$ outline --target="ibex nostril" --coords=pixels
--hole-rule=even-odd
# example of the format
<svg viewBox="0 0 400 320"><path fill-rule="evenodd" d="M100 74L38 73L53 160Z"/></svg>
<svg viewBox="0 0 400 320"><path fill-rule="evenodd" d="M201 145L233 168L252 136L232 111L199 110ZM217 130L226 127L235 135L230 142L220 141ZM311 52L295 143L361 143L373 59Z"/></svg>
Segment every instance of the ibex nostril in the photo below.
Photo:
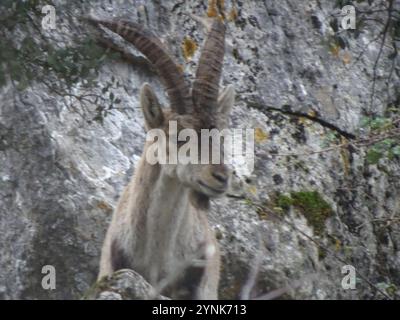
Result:
<svg viewBox="0 0 400 320"><path fill-rule="evenodd" d="M226 184L228 180L228 176L226 174L217 172L213 172L212 175L216 180L222 183Z"/></svg>

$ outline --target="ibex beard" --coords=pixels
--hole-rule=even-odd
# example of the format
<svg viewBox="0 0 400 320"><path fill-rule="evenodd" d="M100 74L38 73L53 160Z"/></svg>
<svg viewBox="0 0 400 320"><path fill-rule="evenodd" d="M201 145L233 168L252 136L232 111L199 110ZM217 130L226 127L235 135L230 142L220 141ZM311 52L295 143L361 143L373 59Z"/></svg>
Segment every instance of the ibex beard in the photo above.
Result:
<svg viewBox="0 0 400 320"><path fill-rule="evenodd" d="M141 275L163 294L174 299L217 299L220 273L220 252L214 233L209 225L207 216L209 208L210 198L219 197L225 194L229 187L231 179L231 171L224 162L224 151L222 145L218 151L222 160L218 165L211 162L207 164L199 163L149 163L146 159L146 154L152 143L147 141L141 158L136 168L134 177L124 190L111 221L102 250L99 277L110 275L117 270L126 268L132 269ZM203 129L216 129L221 130L227 126L230 112L234 102L234 91L232 85L219 92L219 84L224 54L225 24L218 19L204 20L208 28L209 32L202 51L192 90L185 80L182 71L167 53L159 39L136 24L128 21L101 21L94 19L88 19L91 23L105 27L115 32L134 45L154 64L166 89L171 107L163 109L154 91L147 83L142 86L140 94L140 102L147 130L157 129L162 131L168 138L170 122L174 121L178 133L186 128L199 132ZM178 140L174 144L178 150L183 147ZM168 146L164 152L170 153Z"/></svg>

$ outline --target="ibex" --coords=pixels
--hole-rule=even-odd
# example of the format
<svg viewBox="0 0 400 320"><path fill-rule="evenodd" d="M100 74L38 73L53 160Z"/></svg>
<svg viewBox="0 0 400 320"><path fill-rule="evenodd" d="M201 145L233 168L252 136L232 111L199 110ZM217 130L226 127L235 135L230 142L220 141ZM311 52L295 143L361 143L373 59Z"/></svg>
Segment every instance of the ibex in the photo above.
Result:
<svg viewBox="0 0 400 320"><path fill-rule="evenodd" d="M168 285L162 293L172 298L201 299L217 299L220 268L220 255L215 235L208 223L207 214L210 198L222 196L228 189L231 178L231 171L224 162L217 164L163 164L148 164L145 156L151 142L147 141L133 179L126 187L120 199L107 232L101 255L99 278L111 274L117 270L126 268L134 270L154 285L178 271L179 276L173 285ZM176 121L178 129L191 128L200 133L201 129L222 129L227 126L229 114L234 102L234 91L232 86L228 86L219 95L219 85L224 54L225 24L218 19L202 19L209 31L200 58L192 89L186 81L182 70L169 55L158 38L138 25L128 21L105 21L89 19L93 23L105 27L118 34L144 54L155 67L166 89L170 104L168 109L162 108L156 95L149 84L143 84L140 93L140 102L147 130L157 128L163 130L168 138L170 121ZM203 264L189 266L185 271L177 269L178 264L192 259L200 253ZM175 140L178 150L181 144ZM219 152L223 153L222 143Z"/></svg>

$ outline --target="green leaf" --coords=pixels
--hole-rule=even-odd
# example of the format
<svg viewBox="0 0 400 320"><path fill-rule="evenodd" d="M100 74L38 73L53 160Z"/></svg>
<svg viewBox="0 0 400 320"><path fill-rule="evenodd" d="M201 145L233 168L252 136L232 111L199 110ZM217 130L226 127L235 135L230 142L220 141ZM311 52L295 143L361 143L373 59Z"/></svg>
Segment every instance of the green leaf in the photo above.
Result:
<svg viewBox="0 0 400 320"><path fill-rule="evenodd" d="M22 74L22 66L16 61L11 61L9 66L10 70L10 75L13 80L20 81Z"/></svg>
<svg viewBox="0 0 400 320"><path fill-rule="evenodd" d="M392 153L397 156L400 156L400 145L396 146L393 148L392 149Z"/></svg>
<svg viewBox="0 0 400 320"><path fill-rule="evenodd" d="M383 153L380 152L374 149L370 149L367 154L366 159L368 164L377 164L382 157L383 157Z"/></svg>
<svg viewBox="0 0 400 320"><path fill-rule="evenodd" d="M56 54L51 53L50 55L50 52L47 58L47 64L48 62L49 66L54 67L57 63L57 58Z"/></svg>
<svg viewBox="0 0 400 320"><path fill-rule="evenodd" d="M382 143L386 146L390 147L394 144L395 144L396 141L394 139L388 138L382 141Z"/></svg>
<svg viewBox="0 0 400 320"><path fill-rule="evenodd" d="M20 81L18 83L17 88L19 91L23 91L24 90L28 87L29 83L27 79L25 77L21 77Z"/></svg>
<svg viewBox="0 0 400 320"><path fill-rule="evenodd" d="M391 122L390 119L380 117L376 117L378 118L373 119L370 124L372 129L380 129L382 128Z"/></svg>
<svg viewBox="0 0 400 320"><path fill-rule="evenodd" d="M361 127L365 127L369 126L371 119L368 117L362 117L361 122L360 120L360 125Z"/></svg>

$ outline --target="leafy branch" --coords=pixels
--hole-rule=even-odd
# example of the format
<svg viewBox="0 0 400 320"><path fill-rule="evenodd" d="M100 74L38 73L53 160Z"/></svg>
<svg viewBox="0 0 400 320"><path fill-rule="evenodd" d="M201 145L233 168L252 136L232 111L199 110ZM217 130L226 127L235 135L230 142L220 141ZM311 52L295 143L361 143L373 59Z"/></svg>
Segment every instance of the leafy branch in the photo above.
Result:
<svg viewBox="0 0 400 320"><path fill-rule="evenodd" d="M354 60L353 64L358 63L364 55L370 45L379 41L379 46L377 55L372 66L372 78L371 91L369 99L369 103L368 114L373 113L372 110L374 105L374 101L376 97L376 89L378 74L378 68L381 62L386 46L391 51L387 54L387 58L392 61L391 65L385 80L389 99L390 97L389 91L391 81L396 68L396 61L398 61L398 46L396 42L400 40L400 10L398 6L396 8L394 0L337 0L334 7L341 8L346 5L362 4L368 2L369 9L362 10L356 7L357 30L339 30L336 15L330 23L335 32L334 38L335 46L339 47L343 49L348 46L348 41L340 34L345 33L350 36L358 37L361 32L369 25L374 29L377 29L377 25L381 27L376 36L363 46L357 56Z"/></svg>
<svg viewBox="0 0 400 320"><path fill-rule="evenodd" d="M377 164L382 157L386 156L390 161L396 157L400 157L400 117L395 118L383 117L367 118L367 117L362 120L361 125L364 130L368 130L367 137L361 137L351 141L347 140L339 144L331 146L318 150L314 150L302 153L278 154L272 154L272 156L279 157L289 157L308 156L335 151L342 149L352 148L354 150L364 148L368 148L366 159L369 164Z"/></svg>
<svg viewBox="0 0 400 320"><path fill-rule="evenodd" d="M90 34L79 32L72 32L74 35L68 44L66 40L60 41L58 37L63 34L55 32L45 32L41 27L42 14L41 9L44 5L53 4L51 0L37 0L15 1L3 0L0 5L0 88L12 84L17 92L23 91L34 83L43 85L52 93L64 98L68 98L68 107L72 108L86 119L90 116L89 121L95 120L102 122L105 116L122 101L110 91L120 85L115 79L102 85L96 79L103 64L109 59L117 59L121 55L99 45L97 40ZM68 9L73 5L77 5L81 1L71 0L62 11L57 5L58 20L63 21L63 26L76 27L75 18ZM94 105L96 107L94 116L89 115Z"/></svg>

